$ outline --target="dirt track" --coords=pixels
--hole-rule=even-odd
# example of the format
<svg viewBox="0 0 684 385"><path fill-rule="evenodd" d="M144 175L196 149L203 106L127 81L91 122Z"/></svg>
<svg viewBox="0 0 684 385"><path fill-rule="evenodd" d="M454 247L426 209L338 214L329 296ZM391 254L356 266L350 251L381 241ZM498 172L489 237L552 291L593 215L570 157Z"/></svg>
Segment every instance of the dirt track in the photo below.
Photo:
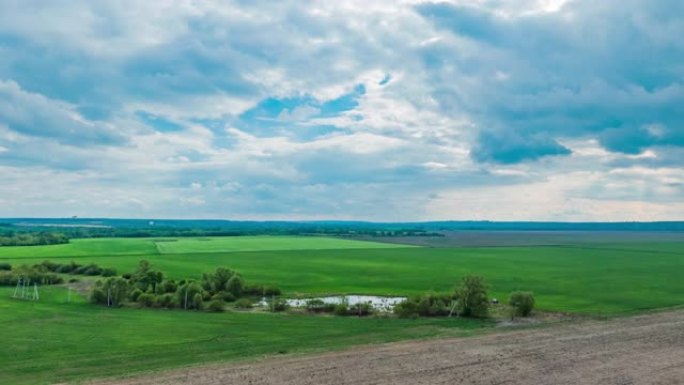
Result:
<svg viewBox="0 0 684 385"><path fill-rule="evenodd" d="M289 384L293 385L360 384L546 384L599 384L603 385L654 384L670 385L684 384L684 311L674 311L606 321L590 321L552 326L545 328L504 332L473 338L408 342L358 348L315 356L269 359L249 364L198 367L100 384L124 385L143 384L240 384Z"/></svg>

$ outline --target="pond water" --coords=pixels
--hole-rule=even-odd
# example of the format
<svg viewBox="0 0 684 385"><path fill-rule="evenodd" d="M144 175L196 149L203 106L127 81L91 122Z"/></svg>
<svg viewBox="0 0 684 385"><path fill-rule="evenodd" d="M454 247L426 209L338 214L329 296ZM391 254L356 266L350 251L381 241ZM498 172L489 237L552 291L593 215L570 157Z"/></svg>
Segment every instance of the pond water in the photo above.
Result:
<svg viewBox="0 0 684 385"><path fill-rule="evenodd" d="M339 304L346 300L349 306L361 303L369 303L375 310L382 311L392 311L397 304L406 300L406 297L389 297L366 295L348 295L344 296L335 296L315 297L299 299L288 299L286 300L289 306L294 307L304 307L308 301L315 299L321 300L327 304Z"/></svg>

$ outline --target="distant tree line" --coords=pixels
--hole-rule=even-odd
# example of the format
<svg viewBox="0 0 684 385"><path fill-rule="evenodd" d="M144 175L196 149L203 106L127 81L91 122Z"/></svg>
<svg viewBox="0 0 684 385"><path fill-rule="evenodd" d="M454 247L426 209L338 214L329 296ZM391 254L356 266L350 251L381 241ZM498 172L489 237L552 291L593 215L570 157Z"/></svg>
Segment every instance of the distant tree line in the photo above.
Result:
<svg viewBox="0 0 684 385"><path fill-rule="evenodd" d="M69 242L69 237L63 233L47 232L7 232L0 234L0 246L24 246L47 245L64 244Z"/></svg>

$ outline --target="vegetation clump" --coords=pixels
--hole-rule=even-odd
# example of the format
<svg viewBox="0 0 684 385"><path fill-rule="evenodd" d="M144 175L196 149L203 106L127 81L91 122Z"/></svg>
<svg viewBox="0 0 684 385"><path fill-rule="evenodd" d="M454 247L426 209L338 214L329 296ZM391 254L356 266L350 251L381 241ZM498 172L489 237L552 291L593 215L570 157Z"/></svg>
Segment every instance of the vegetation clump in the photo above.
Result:
<svg viewBox="0 0 684 385"><path fill-rule="evenodd" d="M510 294L509 300L509 304L511 307L511 313L512 317L518 316L519 317L528 317L532 312L534 308L535 304L534 294L532 292L516 291Z"/></svg>
<svg viewBox="0 0 684 385"><path fill-rule="evenodd" d="M487 291L488 287L483 278L479 276L469 275L463 278L460 285L456 290L458 316L478 318L483 318L487 316L490 303L488 298Z"/></svg>
<svg viewBox="0 0 684 385"><path fill-rule="evenodd" d="M48 271L63 274L98 276L111 277L116 276L116 270L111 268L103 268L94 263L83 265L73 262L66 264L55 263L50 261L43 261L42 263L34 265L35 268L43 268Z"/></svg>
<svg viewBox="0 0 684 385"><path fill-rule="evenodd" d="M50 272L43 268L34 266L23 265L11 270L0 270L0 286L14 286L18 284L20 280L26 280L25 282L35 283L41 285L49 285L60 284L64 282L63 278L56 274Z"/></svg>
<svg viewBox="0 0 684 385"><path fill-rule="evenodd" d="M241 275L233 270L223 267L218 268L212 273L206 273L202 275L201 280L184 279L178 282L172 279L165 279L163 273L154 269L148 261L142 260L134 272L125 274L120 277L112 277L97 282L91 293L91 299L93 303L109 306L120 306L126 303L133 304L147 308L180 308L186 310L201 310L205 308L205 302L209 302L207 309L215 312L223 309L226 302L233 302L237 300L234 307L247 309L253 307L253 303L246 293L258 290L263 292L280 293L279 288L265 287L261 285L247 286ZM94 267L90 265L82 266L76 264L62 265L45 262L39 265L43 269L51 269L55 270L66 269L73 271L80 269ZM283 305L278 302L275 308L284 310ZM250 291L244 289L252 287Z"/></svg>

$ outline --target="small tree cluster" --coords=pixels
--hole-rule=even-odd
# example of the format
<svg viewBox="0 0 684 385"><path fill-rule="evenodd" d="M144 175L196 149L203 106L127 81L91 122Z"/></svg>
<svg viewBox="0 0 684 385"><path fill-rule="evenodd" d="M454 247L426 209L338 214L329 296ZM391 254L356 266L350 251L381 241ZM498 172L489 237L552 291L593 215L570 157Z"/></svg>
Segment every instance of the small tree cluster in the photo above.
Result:
<svg viewBox="0 0 684 385"><path fill-rule="evenodd" d="M449 295L432 293L428 293L421 296L412 297L396 305L393 310L395 314L401 317L412 317L421 316L425 317L444 316L449 314L453 300L453 296Z"/></svg>
<svg viewBox="0 0 684 385"><path fill-rule="evenodd" d="M483 318L487 316L490 302L488 298L487 291L488 287L483 278L478 276L468 275L462 279L460 286L456 290L455 296L457 299L457 303L458 315L464 317Z"/></svg>
<svg viewBox="0 0 684 385"><path fill-rule="evenodd" d="M531 292L516 291L511 293L509 299L509 304L511 307L511 313L512 317L518 316L521 317L525 317L529 316L532 312L534 308L535 304L534 294Z"/></svg>
<svg viewBox="0 0 684 385"><path fill-rule="evenodd" d="M60 284L64 282L63 278L56 274L49 272L43 267L30 266L26 265L23 265L11 270L0 270L0 286L16 286L20 279L25 279L40 285L45 285Z"/></svg>

